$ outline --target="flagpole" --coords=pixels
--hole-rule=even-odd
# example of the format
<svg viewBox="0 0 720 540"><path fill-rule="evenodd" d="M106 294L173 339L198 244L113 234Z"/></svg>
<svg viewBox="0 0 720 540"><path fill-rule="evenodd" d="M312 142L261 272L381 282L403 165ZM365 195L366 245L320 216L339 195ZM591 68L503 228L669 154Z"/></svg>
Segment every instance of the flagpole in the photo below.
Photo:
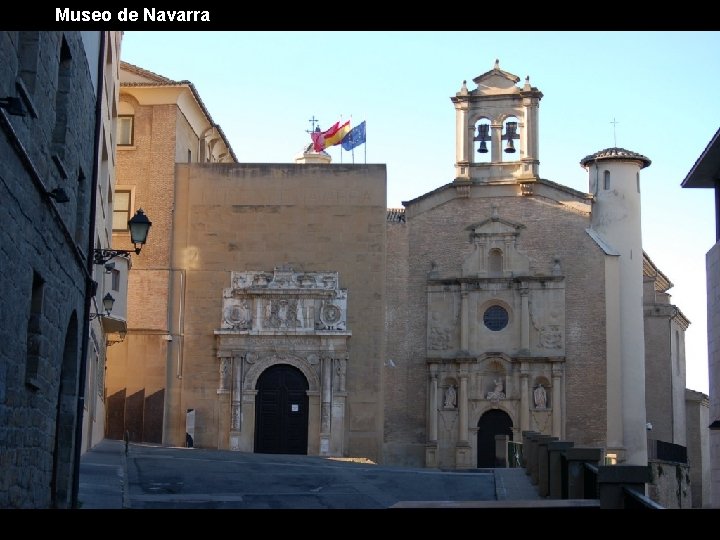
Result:
<svg viewBox="0 0 720 540"><path fill-rule="evenodd" d="M367 154L366 129L367 124L365 122L365 135L364 154L364 161L366 165L367 163Z"/></svg>

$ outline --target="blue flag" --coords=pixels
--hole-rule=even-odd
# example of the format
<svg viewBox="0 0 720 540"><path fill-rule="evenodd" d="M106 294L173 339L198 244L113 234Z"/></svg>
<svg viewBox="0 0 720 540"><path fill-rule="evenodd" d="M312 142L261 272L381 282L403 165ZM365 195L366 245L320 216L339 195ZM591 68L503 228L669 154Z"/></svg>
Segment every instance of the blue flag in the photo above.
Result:
<svg viewBox="0 0 720 540"><path fill-rule="evenodd" d="M363 121L352 129L343 139L341 144L343 149L347 151L351 150L360 145L366 142L366 123L367 122Z"/></svg>

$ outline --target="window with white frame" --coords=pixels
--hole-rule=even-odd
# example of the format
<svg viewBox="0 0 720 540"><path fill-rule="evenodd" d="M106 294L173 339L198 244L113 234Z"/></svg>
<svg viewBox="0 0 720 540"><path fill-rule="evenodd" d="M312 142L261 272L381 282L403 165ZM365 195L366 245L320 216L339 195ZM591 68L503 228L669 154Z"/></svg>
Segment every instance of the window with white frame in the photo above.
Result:
<svg viewBox="0 0 720 540"><path fill-rule="evenodd" d="M117 146L130 146L134 144L134 115L119 115L117 119Z"/></svg>

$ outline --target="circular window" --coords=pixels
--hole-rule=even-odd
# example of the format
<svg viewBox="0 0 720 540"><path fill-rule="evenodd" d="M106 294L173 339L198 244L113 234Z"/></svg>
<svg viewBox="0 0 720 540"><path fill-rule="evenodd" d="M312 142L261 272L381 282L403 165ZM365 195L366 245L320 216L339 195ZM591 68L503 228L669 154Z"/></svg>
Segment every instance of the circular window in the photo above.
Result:
<svg viewBox="0 0 720 540"><path fill-rule="evenodd" d="M483 322L487 328L493 331L499 331L503 329L507 326L509 318L507 310L499 305L493 305L486 310L483 317Z"/></svg>

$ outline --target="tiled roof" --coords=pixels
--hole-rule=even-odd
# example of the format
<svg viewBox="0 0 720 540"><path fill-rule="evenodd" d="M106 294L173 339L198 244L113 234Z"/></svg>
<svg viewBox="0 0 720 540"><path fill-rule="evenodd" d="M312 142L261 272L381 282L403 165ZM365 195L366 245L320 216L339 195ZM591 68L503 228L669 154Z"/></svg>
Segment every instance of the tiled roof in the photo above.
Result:
<svg viewBox="0 0 720 540"><path fill-rule="evenodd" d="M152 79L157 83L173 84L177 84L177 82L148 70L142 68L124 61L121 61L120 64L121 69L124 69L140 76Z"/></svg>
<svg viewBox="0 0 720 540"><path fill-rule="evenodd" d="M229 152L232 157L234 162L239 162L227 138L219 124L215 123L206 107L193 83L187 80L175 81L126 62L121 62L121 68L137 74L155 80L151 83L143 82L127 82L119 84L122 87L178 86L187 85L190 89L195 99L210 123L217 129Z"/></svg>
<svg viewBox="0 0 720 540"><path fill-rule="evenodd" d="M580 165L584 167L589 163L596 160L616 159L621 160L627 160L629 159L641 161L643 165L641 168L647 167L651 164L651 160L643 155L623 148L614 147L608 148L587 156L580 161Z"/></svg>

